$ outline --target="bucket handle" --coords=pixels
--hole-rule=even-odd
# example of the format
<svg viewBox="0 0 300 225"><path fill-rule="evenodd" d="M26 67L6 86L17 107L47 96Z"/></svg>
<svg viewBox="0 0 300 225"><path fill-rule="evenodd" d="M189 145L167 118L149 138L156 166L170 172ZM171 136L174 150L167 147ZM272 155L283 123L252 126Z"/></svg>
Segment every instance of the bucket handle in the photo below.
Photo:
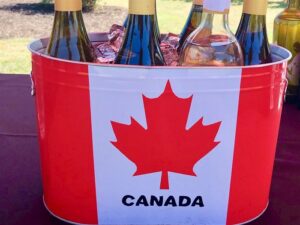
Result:
<svg viewBox="0 0 300 225"><path fill-rule="evenodd" d="M31 96L33 96L33 98L36 94L35 84L33 75L32 70L30 74L31 84Z"/></svg>

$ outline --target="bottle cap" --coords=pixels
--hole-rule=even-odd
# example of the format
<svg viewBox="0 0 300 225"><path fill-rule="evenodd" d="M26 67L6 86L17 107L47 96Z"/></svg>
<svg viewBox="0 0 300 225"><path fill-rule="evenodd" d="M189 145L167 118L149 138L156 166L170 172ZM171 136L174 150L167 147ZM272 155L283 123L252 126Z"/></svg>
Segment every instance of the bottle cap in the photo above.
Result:
<svg viewBox="0 0 300 225"><path fill-rule="evenodd" d="M231 2L231 0L203 0L203 8L205 12L220 13L225 14L229 13L230 6Z"/></svg>
<svg viewBox="0 0 300 225"><path fill-rule="evenodd" d="M129 8L128 10L129 14L142 15L154 15L156 10L155 11L156 4L156 0L129 0Z"/></svg>
<svg viewBox="0 0 300 225"><path fill-rule="evenodd" d="M196 5L203 5L203 0L193 0L193 4Z"/></svg>
<svg viewBox="0 0 300 225"><path fill-rule="evenodd" d="M245 13L253 15L266 15L267 12L268 0L244 0L243 11Z"/></svg>
<svg viewBox="0 0 300 225"><path fill-rule="evenodd" d="M82 9L82 0L55 0L55 11L81 11Z"/></svg>

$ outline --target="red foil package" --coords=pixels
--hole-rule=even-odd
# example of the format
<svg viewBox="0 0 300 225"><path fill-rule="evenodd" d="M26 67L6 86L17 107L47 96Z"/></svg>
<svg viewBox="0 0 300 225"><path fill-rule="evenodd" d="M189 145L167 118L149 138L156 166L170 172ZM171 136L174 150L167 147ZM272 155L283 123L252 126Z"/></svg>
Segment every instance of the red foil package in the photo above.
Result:
<svg viewBox="0 0 300 225"><path fill-rule="evenodd" d="M165 61L167 66L177 66L179 58L178 50L179 42L179 36L175 34L169 33L169 34L165 36L160 45L162 52L164 56Z"/></svg>
<svg viewBox="0 0 300 225"><path fill-rule="evenodd" d="M114 63L116 57L120 48L121 48L123 40L125 33L125 28L122 26L114 24L111 28L108 35L108 41L104 42L98 43L94 45L97 57L97 63ZM179 36L171 33L167 34L161 42L160 46L167 66L177 66L179 57L177 50L179 41Z"/></svg>

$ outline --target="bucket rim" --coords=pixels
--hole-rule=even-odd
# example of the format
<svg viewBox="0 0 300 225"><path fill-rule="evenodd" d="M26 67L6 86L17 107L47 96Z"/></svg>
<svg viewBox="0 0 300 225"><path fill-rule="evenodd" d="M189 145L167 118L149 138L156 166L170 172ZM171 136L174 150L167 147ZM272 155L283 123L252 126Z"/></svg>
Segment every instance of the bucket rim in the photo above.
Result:
<svg viewBox="0 0 300 225"><path fill-rule="evenodd" d="M49 37L46 38L36 39L32 41L27 45L27 49L33 54L31 55L37 55L41 57L55 61L71 64L102 67L123 68L146 69L197 69L201 68L206 69L244 69L254 69L283 64L283 63L287 62L292 59L292 53L287 49L283 47L274 44L270 44L271 52L277 51L281 51L287 55L287 57L282 56L282 59L277 61L265 64L254 65L246 66L222 66L218 67L218 66L214 67L210 66L199 66L195 67L187 66L150 66L132 65L110 64L91 62L83 62L67 60L53 57L38 51L42 49L33 49L33 45L48 43ZM91 42L101 42L96 38L103 37L107 37L108 33L106 32L99 33L88 33Z"/></svg>

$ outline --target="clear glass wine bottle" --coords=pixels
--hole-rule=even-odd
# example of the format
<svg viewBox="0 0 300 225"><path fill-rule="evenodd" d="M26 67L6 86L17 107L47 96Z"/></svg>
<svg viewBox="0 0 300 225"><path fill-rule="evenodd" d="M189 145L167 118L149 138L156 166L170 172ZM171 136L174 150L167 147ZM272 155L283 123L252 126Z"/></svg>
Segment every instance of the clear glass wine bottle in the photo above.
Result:
<svg viewBox="0 0 300 225"><path fill-rule="evenodd" d="M180 56L179 65L184 66L240 66L244 65L243 60L243 56L241 48L237 40L229 27L228 16L230 5L230 0L204 0L203 5L203 17L200 25L187 39L184 44Z"/></svg>

